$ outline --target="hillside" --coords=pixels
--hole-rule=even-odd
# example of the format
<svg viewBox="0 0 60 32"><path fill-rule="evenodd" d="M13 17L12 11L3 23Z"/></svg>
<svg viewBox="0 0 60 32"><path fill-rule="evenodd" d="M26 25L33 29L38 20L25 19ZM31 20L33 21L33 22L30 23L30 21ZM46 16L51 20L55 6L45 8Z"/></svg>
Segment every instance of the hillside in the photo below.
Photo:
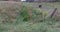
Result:
<svg viewBox="0 0 60 32"><path fill-rule="evenodd" d="M14 2L14 1L0 1L0 32L60 32L60 20L56 20L56 19L60 19L60 18L59 18L60 16L59 17L56 16L56 17L53 18L49 18L49 17L45 18L47 15L49 15L49 12L48 11L51 11L54 10L54 8L57 8L58 9L58 12L60 10L60 5L58 1L57 3L39 3L39 4L35 3ZM42 4L43 7L42 8L38 8L38 6L39 4ZM60 15L60 14L57 14L57 15ZM37 5L36 5L37 4ZM54 4L54 5L53 5ZM34 5L35 5L35 6ZM52 8L53 8L53 9ZM55 19L56 18L56 19Z"/></svg>

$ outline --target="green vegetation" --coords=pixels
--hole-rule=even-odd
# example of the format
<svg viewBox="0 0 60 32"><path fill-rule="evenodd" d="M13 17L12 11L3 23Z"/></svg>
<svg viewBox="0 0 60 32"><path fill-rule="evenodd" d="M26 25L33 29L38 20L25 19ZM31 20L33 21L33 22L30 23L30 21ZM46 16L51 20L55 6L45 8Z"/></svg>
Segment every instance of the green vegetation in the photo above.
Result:
<svg viewBox="0 0 60 32"><path fill-rule="evenodd" d="M19 15L17 16L15 20L17 20L11 23L6 22L4 23L2 22L4 21L0 22L0 32L60 32L60 28L59 30L60 26L59 23L60 25L60 21L57 21L53 18L44 18L46 17L48 13L41 10L42 9L31 8L32 14L32 16L29 20L29 15L27 11L27 6L22 5L22 6L20 11L17 7L16 10L19 11Z"/></svg>

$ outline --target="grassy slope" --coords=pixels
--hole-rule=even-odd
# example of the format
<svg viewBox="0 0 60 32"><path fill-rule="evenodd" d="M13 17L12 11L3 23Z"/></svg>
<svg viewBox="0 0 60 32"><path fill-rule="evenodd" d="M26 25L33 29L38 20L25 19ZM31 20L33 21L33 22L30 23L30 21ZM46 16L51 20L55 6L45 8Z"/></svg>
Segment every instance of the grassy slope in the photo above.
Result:
<svg viewBox="0 0 60 32"><path fill-rule="evenodd" d="M6 10L7 5L5 8L6 3L5 5L3 4L1 5L1 7L5 7L4 9L1 8L2 10L0 10L0 11L2 11L0 14L2 14L2 15L0 15L0 32L60 32L60 29L59 28L60 28L60 24L59 23L60 23L60 21L57 22L55 20L52 20L52 19L48 19L42 22L36 23L34 24L32 22L24 22L22 21L22 17L18 24L17 24L14 22L13 23L10 23L8 22L8 23L2 23L3 20L1 19L2 17L5 17L5 15L4 15L6 12L9 12L9 11L11 12L10 7L9 10ZM16 6L14 6L14 5L17 5L17 8L20 9L20 8L18 8L18 7L20 7L20 3L19 4L18 3L17 4L16 3L12 6L12 9L13 9L13 6L15 9L14 11L19 11L19 10L16 10L16 8L15 7L16 7ZM9 18L11 15L10 14L12 14L10 13L10 14L7 13L7 14L10 15ZM48 5L48 7L50 6ZM5 11L5 13L3 13ZM15 12L14 13L12 12L14 14ZM11 2L12 3L12 2ZM29 3L28 3L29 4ZM48 3L49 4L49 3ZM12 5L12 4L11 4ZM4 6L3 6L4 5ZM9 6L8 6L9 7ZM18 12L17 12L18 13ZM14 15L13 15L14 16ZM2 20L2 21L1 20Z"/></svg>

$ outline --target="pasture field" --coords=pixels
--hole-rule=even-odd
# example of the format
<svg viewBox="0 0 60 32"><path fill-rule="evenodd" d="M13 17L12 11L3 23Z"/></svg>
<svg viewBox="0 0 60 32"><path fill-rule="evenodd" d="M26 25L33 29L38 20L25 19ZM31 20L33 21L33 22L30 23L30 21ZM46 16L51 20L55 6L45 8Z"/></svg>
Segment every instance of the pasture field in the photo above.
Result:
<svg viewBox="0 0 60 32"><path fill-rule="evenodd" d="M49 17L46 18L47 15L49 15L49 11L51 11L54 10L54 8L57 8L58 10L57 11L60 11L60 2L55 2L55 3L26 3L26 2L14 2L12 1L12 2L8 2L8 1L2 1L2 2L0 2L0 32L60 32L60 20L56 20L55 17L54 18L49 18ZM38 8L38 5L40 5L40 4L42 5L42 8ZM58 19L60 19L60 18L59 18L60 16L58 17ZM59 15L59 14L56 14ZM57 18L57 17L56 18Z"/></svg>

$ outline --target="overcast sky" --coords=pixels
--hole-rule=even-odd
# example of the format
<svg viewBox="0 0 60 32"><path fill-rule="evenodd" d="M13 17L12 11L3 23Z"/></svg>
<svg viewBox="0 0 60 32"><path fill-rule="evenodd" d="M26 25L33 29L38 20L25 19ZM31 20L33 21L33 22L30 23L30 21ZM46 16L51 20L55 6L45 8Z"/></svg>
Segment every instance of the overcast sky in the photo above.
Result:
<svg viewBox="0 0 60 32"><path fill-rule="evenodd" d="M27 1L25 0L20 0L23 1Z"/></svg>

